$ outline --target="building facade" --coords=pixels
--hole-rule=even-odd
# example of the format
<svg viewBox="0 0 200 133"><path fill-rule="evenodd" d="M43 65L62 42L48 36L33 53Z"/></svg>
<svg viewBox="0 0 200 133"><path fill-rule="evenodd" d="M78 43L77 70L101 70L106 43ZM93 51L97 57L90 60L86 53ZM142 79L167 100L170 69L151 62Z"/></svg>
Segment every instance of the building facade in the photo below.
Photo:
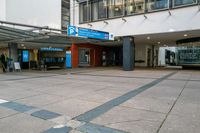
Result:
<svg viewBox="0 0 200 133"><path fill-rule="evenodd" d="M188 38L199 37L200 23L198 22L200 19L200 8L198 0L81 0L77 1L71 0L71 25L105 31L113 33L116 38L121 46L123 46L123 60L125 56L129 62L128 64L130 68L133 62L137 66L159 66L159 61L158 57L159 55L159 47L172 46L177 46L177 40L182 39ZM125 49L131 49L133 50L127 52ZM113 47L116 45L113 43ZM124 59L123 62L127 62ZM110 51L112 48L110 46Z"/></svg>

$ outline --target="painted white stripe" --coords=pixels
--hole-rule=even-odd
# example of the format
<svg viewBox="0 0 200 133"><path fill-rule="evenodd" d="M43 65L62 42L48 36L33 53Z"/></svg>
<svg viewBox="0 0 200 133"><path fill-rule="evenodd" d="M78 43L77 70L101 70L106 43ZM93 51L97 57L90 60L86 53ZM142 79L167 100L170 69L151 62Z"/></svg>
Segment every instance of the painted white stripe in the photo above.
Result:
<svg viewBox="0 0 200 133"><path fill-rule="evenodd" d="M0 104L8 102L8 101L1 99L0 100Z"/></svg>

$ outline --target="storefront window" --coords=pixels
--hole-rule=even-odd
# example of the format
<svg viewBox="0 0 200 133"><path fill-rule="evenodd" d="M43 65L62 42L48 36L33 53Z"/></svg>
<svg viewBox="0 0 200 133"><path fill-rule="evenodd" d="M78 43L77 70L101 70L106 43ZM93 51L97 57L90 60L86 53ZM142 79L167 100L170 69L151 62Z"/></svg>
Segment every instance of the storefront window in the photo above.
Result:
<svg viewBox="0 0 200 133"><path fill-rule="evenodd" d="M90 11L91 7L90 3L86 2L82 3L81 3L79 8L80 10L80 14L79 12L80 16L80 22L83 23L81 22L86 22L90 21L90 16L91 18Z"/></svg>
<svg viewBox="0 0 200 133"><path fill-rule="evenodd" d="M108 0L109 8L109 18L115 17L117 16L121 16L124 14L124 10L123 6L124 8L124 4L123 0Z"/></svg>
<svg viewBox="0 0 200 133"><path fill-rule="evenodd" d="M187 5L196 4L197 2L197 0L173 0L173 5L174 7Z"/></svg>
<svg viewBox="0 0 200 133"><path fill-rule="evenodd" d="M144 12L144 0L127 0L127 9L126 7L127 11L127 14L142 13Z"/></svg>
<svg viewBox="0 0 200 133"><path fill-rule="evenodd" d="M148 5L148 9L149 11L153 10L157 10L166 9L169 7L169 1L167 0L149 0Z"/></svg>

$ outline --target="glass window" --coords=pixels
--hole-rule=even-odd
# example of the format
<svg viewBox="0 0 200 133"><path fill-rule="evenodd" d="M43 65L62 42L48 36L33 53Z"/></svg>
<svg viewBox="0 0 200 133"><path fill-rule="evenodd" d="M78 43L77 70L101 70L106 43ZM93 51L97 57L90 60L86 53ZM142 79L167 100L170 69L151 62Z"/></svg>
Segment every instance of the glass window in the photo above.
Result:
<svg viewBox="0 0 200 133"><path fill-rule="evenodd" d="M90 21L90 16L91 18L90 11L91 7L90 9L90 4L86 2L83 3L81 3L79 8L80 10L79 15L80 13L80 22L86 22Z"/></svg>
<svg viewBox="0 0 200 133"><path fill-rule="evenodd" d="M166 9L169 8L169 1L167 0L149 0L148 3L148 9L149 11L154 10Z"/></svg>
<svg viewBox="0 0 200 133"><path fill-rule="evenodd" d="M127 0L127 4L126 11L127 9L127 14L142 13L144 12L145 3L144 5L145 1L146 0Z"/></svg>
<svg viewBox="0 0 200 133"><path fill-rule="evenodd" d="M99 15L99 19L102 19L107 18L107 0L100 0L99 3L99 12L98 10Z"/></svg>
<svg viewBox="0 0 200 133"><path fill-rule="evenodd" d="M91 8L92 13L91 11L92 17L92 21L94 21L98 19L98 1L93 1L92 4L92 8L91 6L92 10Z"/></svg>
<svg viewBox="0 0 200 133"><path fill-rule="evenodd" d="M109 18L115 17L118 16L122 16L124 12L123 10L124 4L123 5L123 0L108 0L109 8Z"/></svg>
<svg viewBox="0 0 200 133"><path fill-rule="evenodd" d="M197 2L197 0L173 0L173 5L174 7L178 6L182 6L187 5L196 4Z"/></svg>

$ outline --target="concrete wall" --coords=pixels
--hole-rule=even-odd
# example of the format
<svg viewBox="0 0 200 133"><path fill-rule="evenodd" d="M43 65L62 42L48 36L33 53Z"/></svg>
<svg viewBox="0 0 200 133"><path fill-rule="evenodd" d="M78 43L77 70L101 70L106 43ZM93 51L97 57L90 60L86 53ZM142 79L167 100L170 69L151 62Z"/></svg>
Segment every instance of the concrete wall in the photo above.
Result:
<svg viewBox="0 0 200 133"><path fill-rule="evenodd" d="M61 29L61 0L6 0L6 21L8 21L26 24L41 26L48 26L53 28L57 28Z"/></svg>
<svg viewBox="0 0 200 133"><path fill-rule="evenodd" d="M6 16L6 0L0 0L0 20L5 20Z"/></svg>
<svg viewBox="0 0 200 133"><path fill-rule="evenodd" d="M161 33L177 31L182 31L196 29L200 29L200 22L199 24L200 17L200 13L198 10L198 6L194 6L170 10L172 15L170 16L168 12L169 11L163 11L151 13L146 14L147 18L146 20L144 16L145 15L138 15L126 17L123 17L128 21L126 22L125 22L120 18L113 19L107 20L108 24L106 24L102 21L95 22L91 22L92 26L91 28L88 24L79 24L79 12L78 5L75 5L75 25L80 25L78 26L96 29L110 32L117 36L139 35L143 34L160 33ZM71 21L73 24L73 16L71 16ZM73 11L73 6L71 6L71 11Z"/></svg>

